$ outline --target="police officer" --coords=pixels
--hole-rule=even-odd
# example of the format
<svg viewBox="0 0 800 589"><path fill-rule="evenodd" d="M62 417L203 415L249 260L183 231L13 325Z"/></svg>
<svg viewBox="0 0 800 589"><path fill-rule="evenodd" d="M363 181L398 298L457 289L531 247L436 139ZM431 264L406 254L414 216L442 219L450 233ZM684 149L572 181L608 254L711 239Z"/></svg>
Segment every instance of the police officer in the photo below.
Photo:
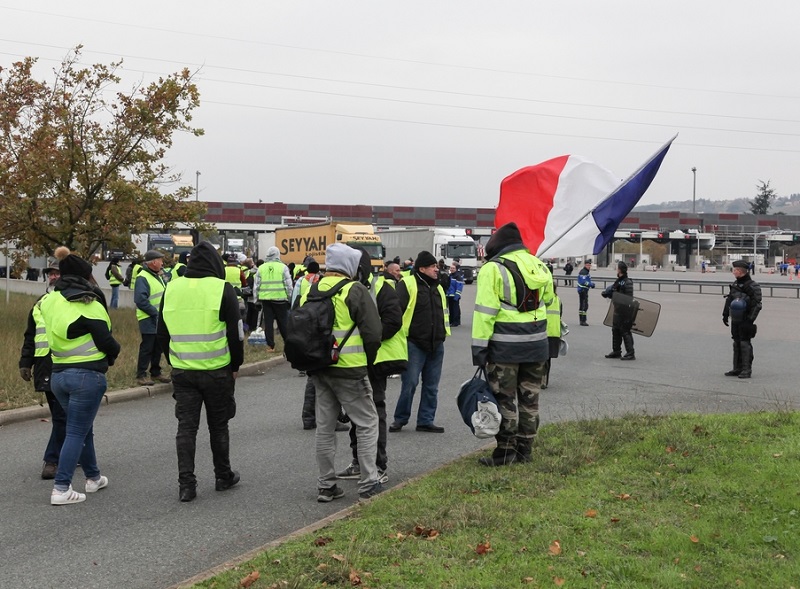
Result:
<svg viewBox="0 0 800 589"><path fill-rule="evenodd" d="M195 458L196 438L202 406L205 405L216 481L216 491L228 490L240 481L239 473L231 469L229 452L230 446L228 422L235 414L234 385L238 370L243 361L243 330L236 293L232 285L226 282L221 258L210 243L202 242L193 248L185 276L172 283L164 294L158 331L159 343L168 351L167 360L172 366L173 395L178 426L176 441L179 475L179 499L184 502L192 501L196 496Z"/></svg>
<svg viewBox="0 0 800 589"><path fill-rule="evenodd" d="M743 379L751 377L753 356L752 338L756 336L756 328L755 321L762 307L762 295L760 285L752 279L748 271L748 264L741 259L732 263L732 270L735 280L730 286L730 290L725 302L723 313L723 322L726 326L730 325L733 342L733 369L725 373L725 376L736 376Z"/></svg>
<svg viewBox="0 0 800 589"><path fill-rule="evenodd" d="M579 316L580 326L588 326L587 320L588 308L589 304L588 299L588 293L590 288L596 288L592 280L590 275L592 260L586 260L583 267L579 272L577 280L577 289L579 297Z"/></svg>
<svg viewBox="0 0 800 589"><path fill-rule="evenodd" d="M539 396L549 354L546 306L554 296L552 275L545 265L525 248L520 232L515 223L508 223L497 230L486 245L485 251L488 262L482 267L476 297L472 333L472 357L474 366L486 366L487 380L497 399L502 419L499 432L496 436L497 446L490 457L481 458L479 462L486 466L499 466L530 461L532 444L539 425Z"/></svg>
<svg viewBox="0 0 800 589"><path fill-rule="evenodd" d="M612 352L605 355L605 358L620 358L624 360L635 360L633 337L631 331L633 317L628 306L615 305L612 322ZM633 298L634 292L633 281L627 275L628 266L623 261L619 261L617 267L617 280L606 288L601 295L605 298L612 298L614 292L618 292ZM626 354L622 356L621 349L624 341Z"/></svg>

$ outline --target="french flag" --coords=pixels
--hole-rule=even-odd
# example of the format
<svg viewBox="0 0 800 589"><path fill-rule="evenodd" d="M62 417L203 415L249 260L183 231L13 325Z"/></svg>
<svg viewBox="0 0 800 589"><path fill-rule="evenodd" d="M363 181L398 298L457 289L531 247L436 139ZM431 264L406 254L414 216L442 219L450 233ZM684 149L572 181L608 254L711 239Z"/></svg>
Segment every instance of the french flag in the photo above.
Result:
<svg viewBox="0 0 800 589"><path fill-rule="evenodd" d="M648 189L676 135L671 139L626 180L622 181L608 170L579 156L561 156L536 165L523 168L506 177L501 183L499 204L496 209L495 228L513 221L517 224L526 247L540 257L553 258L598 254L613 238L614 232Z"/></svg>

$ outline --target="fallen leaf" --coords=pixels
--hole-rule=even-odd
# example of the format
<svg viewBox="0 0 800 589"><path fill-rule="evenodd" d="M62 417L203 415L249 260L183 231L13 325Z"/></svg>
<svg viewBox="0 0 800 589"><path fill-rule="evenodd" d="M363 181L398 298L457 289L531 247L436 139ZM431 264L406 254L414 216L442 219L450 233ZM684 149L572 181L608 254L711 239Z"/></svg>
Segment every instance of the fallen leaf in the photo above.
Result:
<svg viewBox="0 0 800 589"><path fill-rule="evenodd" d="M280 559L276 559L272 561L273 566L274 565L279 565L281 564L281 560Z"/></svg>
<svg viewBox="0 0 800 589"><path fill-rule="evenodd" d="M559 555L561 554L562 550L561 545L559 540L555 540L549 547L549 554L554 556Z"/></svg>
<svg viewBox="0 0 800 589"><path fill-rule="evenodd" d="M621 520L619 518L613 517L609 520L613 523L617 523Z"/></svg>
<svg viewBox="0 0 800 589"><path fill-rule="evenodd" d="M578 550L577 553L578 556L582 557L586 555L586 552L584 551Z"/></svg>
<svg viewBox="0 0 800 589"><path fill-rule="evenodd" d="M682 454L683 457L688 457L690 455L688 451L684 451Z"/></svg>
<svg viewBox="0 0 800 589"><path fill-rule="evenodd" d="M349 576L349 580L352 586L357 586L361 585L361 579L360 577L354 569L351 569L350 572Z"/></svg>
<svg viewBox="0 0 800 589"><path fill-rule="evenodd" d="M528 550L526 546L522 546L519 550L520 553L524 553Z"/></svg>
<svg viewBox="0 0 800 589"><path fill-rule="evenodd" d="M532 577L526 577L522 579L522 582L527 584L530 583L534 582L534 578Z"/></svg>
<svg viewBox="0 0 800 589"><path fill-rule="evenodd" d="M253 583L259 579L260 575L259 571L255 570L240 580L240 586L246 588L250 587Z"/></svg>
<svg viewBox="0 0 800 589"><path fill-rule="evenodd" d="M691 542L695 543L699 543L699 539L697 536L693 535L690 537Z"/></svg>
<svg viewBox="0 0 800 589"><path fill-rule="evenodd" d="M559 587L564 585L565 581L565 579L564 578L554 577L553 580L554 584Z"/></svg>
<svg viewBox="0 0 800 589"><path fill-rule="evenodd" d="M333 541L333 539L329 537L317 537L313 542L315 546L324 546Z"/></svg>
<svg viewBox="0 0 800 589"><path fill-rule="evenodd" d="M695 571L699 573L700 572L702 571L702 567L700 565L696 565L694 568Z"/></svg>
<svg viewBox="0 0 800 589"><path fill-rule="evenodd" d="M434 529L430 529L426 537L426 539L430 540L434 540L435 539L439 536L439 532Z"/></svg>
<svg viewBox="0 0 800 589"><path fill-rule="evenodd" d="M618 495L618 498L622 500L627 500L631 498L631 495L626 493L625 493Z"/></svg>
<svg viewBox="0 0 800 589"><path fill-rule="evenodd" d="M41 418L40 421L44 423L49 423L50 420L45 418Z"/></svg>
<svg viewBox="0 0 800 589"><path fill-rule="evenodd" d="M585 512L585 516L591 518L595 518L597 515L597 511L594 509L590 509Z"/></svg>
<svg viewBox="0 0 800 589"><path fill-rule="evenodd" d="M776 458L780 458L782 455L781 453L777 453L772 455L774 456L772 457Z"/></svg>
<svg viewBox="0 0 800 589"><path fill-rule="evenodd" d="M489 541L478 544L475 550L478 555L484 555L492 551L492 549Z"/></svg>
<svg viewBox="0 0 800 589"><path fill-rule="evenodd" d="M675 448L671 447L672 446L667 446L665 450L666 450L667 453L671 453L675 452Z"/></svg>
<svg viewBox="0 0 800 589"><path fill-rule="evenodd" d="M316 568L316 570L321 571L325 571L328 567L329 566L325 563L320 563Z"/></svg>
<svg viewBox="0 0 800 589"><path fill-rule="evenodd" d="M340 554L337 554L333 553L332 555L331 553L331 558L340 562L344 562L346 560L344 556Z"/></svg>

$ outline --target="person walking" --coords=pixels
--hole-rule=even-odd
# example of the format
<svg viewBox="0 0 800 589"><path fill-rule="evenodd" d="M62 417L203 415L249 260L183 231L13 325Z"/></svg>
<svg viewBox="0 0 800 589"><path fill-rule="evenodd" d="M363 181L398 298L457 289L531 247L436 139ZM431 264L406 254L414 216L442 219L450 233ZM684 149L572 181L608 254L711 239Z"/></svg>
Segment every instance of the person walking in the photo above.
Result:
<svg viewBox="0 0 800 589"><path fill-rule="evenodd" d="M624 360L635 360L634 342L631 330L634 318L631 313L632 309L628 306L619 304L614 306L612 322L612 352L605 355L605 358L620 358ZM620 260L617 265L617 279L603 291L602 296L611 299L615 291L633 298L634 292L633 280L627 276L628 266ZM623 356L621 351L623 342L625 347L625 355Z"/></svg>
<svg viewBox="0 0 800 589"><path fill-rule="evenodd" d="M422 384L415 431L435 433L444 433L444 428L434 423L438 401L438 388L444 356L444 341L450 333L446 296L439 282L437 261L429 251L421 251L414 263L414 272L399 282L396 289L403 312L403 329L407 337L408 357L408 366L401 376L401 392L395 408L393 422L389 428L389 432L398 432L408 423L411 416L414 395L421 376Z"/></svg>
<svg viewBox="0 0 800 589"><path fill-rule="evenodd" d="M742 260L738 260L732 263L732 272L735 279L729 288L729 293L725 301L723 312L723 322L725 326L730 326L733 343L733 368L724 376L735 376L742 379L751 378L752 372L752 363L754 358L752 340L756 336L757 329L755 322L762 308L762 294L760 285L754 281L748 271L748 263Z"/></svg>
<svg viewBox="0 0 800 589"><path fill-rule="evenodd" d="M104 295L94 280L90 263L71 253L68 248L62 246L57 248L54 254L59 261L60 279L55 283L53 292L41 301L41 310L53 363L50 389L66 413L66 434L59 458L50 499L51 505L67 505L85 501L87 493L94 493L109 485L108 478L99 472L94 444L93 423L107 387L106 372L114 363L120 351L120 344L113 338ZM72 490L72 480L79 462L86 478L84 494Z"/></svg>
<svg viewBox="0 0 800 589"><path fill-rule="evenodd" d="M188 503L196 498L197 480L195 474L196 439L202 407L205 406L217 491L224 491L239 483L240 475L231 468L229 422L236 414L235 379L244 358L243 344L244 336L237 295L233 286L225 280L226 271L218 254L209 242L201 242L193 248L183 279L173 282L164 294L160 312L161 319L158 325L158 337L161 346L168 351L167 360L172 367L173 395L178 426L176 437L178 467L179 500Z"/></svg>
<svg viewBox="0 0 800 589"><path fill-rule="evenodd" d="M285 342L290 298L293 286L289 268L280 259L280 254L277 247L272 246L268 250L264 263L260 266L254 280L254 288L262 308L262 318L268 352L275 351L274 325L276 322L281 336Z"/></svg>
<svg viewBox="0 0 800 589"><path fill-rule="evenodd" d="M111 288L111 294L110 309L117 309L119 305L119 292L120 286L124 281L120 266L121 258L115 256L110 258L105 274L105 276Z"/></svg>
<svg viewBox="0 0 800 589"><path fill-rule="evenodd" d="M572 273L574 269L573 264L569 261L567 261L564 267L564 271L566 279L565 280L565 286L572 286L573 282L571 278Z"/></svg>
<svg viewBox="0 0 800 589"><path fill-rule="evenodd" d="M144 386L154 385L155 381L165 383L171 382L170 378L162 374L161 363L162 350L156 336L159 313L159 309L166 286L161 274L163 264L164 254L157 250L148 250L145 254L142 268L135 279L134 300L141 339L137 363L136 380L137 384ZM149 367L151 377L146 376Z"/></svg>
<svg viewBox="0 0 800 589"><path fill-rule="evenodd" d="M344 347L338 349L339 357L336 363L313 373L311 377L316 393L316 458L319 470L317 502L329 502L342 497L345 493L336 483L335 459L336 441L336 424L342 407L352 421L358 440L360 471L359 498L366 499L382 491L376 464L379 417L373 399L371 387L366 367L375 361L381 342L382 327L376 306L364 284L351 280L357 276L361 253L345 244L333 243L326 248L326 274L317 282L317 288L323 293L345 281L344 285L332 298L335 312L333 331L339 339L350 333ZM308 297L308 292L299 301L302 308Z"/></svg>
<svg viewBox="0 0 800 589"><path fill-rule="evenodd" d="M51 416L51 433L44 454L41 478L47 480L54 479L57 468L60 454L66 434L66 414L51 389L52 357L47 341L45 322L41 310L41 305L45 298L51 294L50 290L60 278L59 262L55 259L46 270L48 284L45 294L40 297L33 306L29 314L22 348L20 353L19 370L21 378L27 382L33 381L35 391L44 393Z"/></svg>
<svg viewBox="0 0 800 589"><path fill-rule="evenodd" d="M543 263L525 248L518 226L513 222L500 227L486 244L485 251L488 261L482 268L476 296L472 333L472 365L485 367L488 382L498 402L501 418L500 428L496 436L497 445L490 456L481 458L478 462L485 466L500 466L531 460L532 445L539 427L539 396L549 354L546 307L554 295L552 274Z"/></svg>
<svg viewBox="0 0 800 589"><path fill-rule="evenodd" d="M577 280L577 289L579 297L579 326L588 326L587 318L589 303L588 298L589 288L596 288L590 276L592 260L586 260L583 267L579 272Z"/></svg>
<svg viewBox="0 0 800 589"><path fill-rule="evenodd" d="M388 473L386 403L387 376L403 372L407 365L408 352L406 339L402 329L402 312L398 297L393 286L394 280L383 275L371 275L371 258L364 249L356 248L362 253L358 273L358 280L368 288L378 310L382 328L381 344L374 362L368 365L368 377L373 393L373 400L379 417L376 463L378 471L378 481L382 484L388 483ZM354 479L360 476L358 441L355 427L351 427L349 435L353 459L346 469L336 473L339 479Z"/></svg>

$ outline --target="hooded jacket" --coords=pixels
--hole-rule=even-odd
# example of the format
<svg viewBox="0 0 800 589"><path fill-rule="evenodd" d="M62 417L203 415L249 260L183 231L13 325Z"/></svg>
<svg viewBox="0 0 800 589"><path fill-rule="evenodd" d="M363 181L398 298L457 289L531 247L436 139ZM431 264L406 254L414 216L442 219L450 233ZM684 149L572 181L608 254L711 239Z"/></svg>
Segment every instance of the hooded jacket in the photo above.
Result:
<svg viewBox="0 0 800 589"><path fill-rule="evenodd" d="M232 372L237 372L244 360L243 333L243 328L239 312L239 306L237 297L234 287L229 283L225 283L220 303L219 320L226 324L226 334L231 360L230 368ZM182 280L187 280L213 277L225 280L225 268L219 255L212 245L207 242L202 242L193 248L187 268ZM162 350L169 350L170 336L169 330L165 321L159 321L157 334ZM169 363L169 354L165 353L166 358Z"/></svg>
<svg viewBox="0 0 800 589"><path fill-rule="evenodd" d="M57 372L69 368L81 368L106 373L109 366L113 365L120 351L120 345L113 337L106 321L81 317L68 326L66 337L70 339L76 339L87 334L91 335L97 349L106 354L105 358L98 360L76 364L53 364L52 372ZM106 300L101 289L80 276L70 275L63 275L54 286L54 293L60 293L67 301L74 302L98 300L106 310L107 308Z"/></svg>

